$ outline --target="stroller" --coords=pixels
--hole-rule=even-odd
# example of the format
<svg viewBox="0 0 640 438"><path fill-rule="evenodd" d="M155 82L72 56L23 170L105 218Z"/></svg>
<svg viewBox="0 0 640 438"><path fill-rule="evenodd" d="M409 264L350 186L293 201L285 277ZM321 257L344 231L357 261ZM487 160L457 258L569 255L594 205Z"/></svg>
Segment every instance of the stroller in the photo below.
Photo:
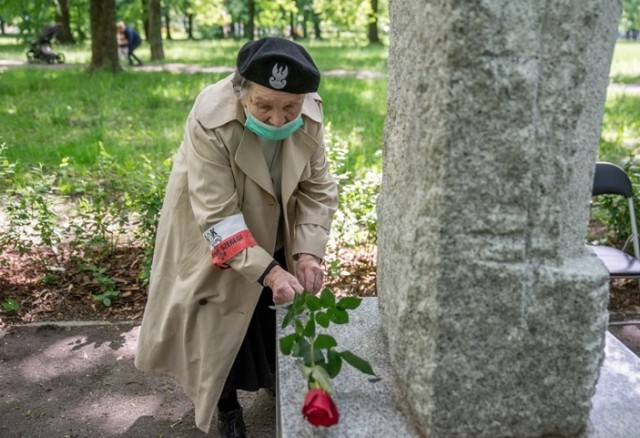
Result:
<svg viewBox="0 0 640 438"><path fill-rule="evenodd" d="M29 63L38 63L43 62L51 64L56 63L64 63L65 59L64 54L54 52L51 47L51 41L60 30L60 26L50 24L45 27L35 41L30 44L29 49L26 53L27 59Z"/></svg>

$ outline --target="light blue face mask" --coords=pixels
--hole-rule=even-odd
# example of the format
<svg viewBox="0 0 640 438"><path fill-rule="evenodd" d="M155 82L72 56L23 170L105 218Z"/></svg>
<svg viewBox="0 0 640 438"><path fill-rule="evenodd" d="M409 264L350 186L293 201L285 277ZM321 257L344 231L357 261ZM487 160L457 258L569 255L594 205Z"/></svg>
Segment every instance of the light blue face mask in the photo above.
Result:
<svg viewBox="0 0 640 438"><path fill-rule="evenodd" d="M303 126L301 114L293 120L284 124L279 127L272 126L260 121L253 117L249 111L245 110L246 118L245 127L252 131L257 135L268 140L277 141L281 140L289 136Z"/></svg>

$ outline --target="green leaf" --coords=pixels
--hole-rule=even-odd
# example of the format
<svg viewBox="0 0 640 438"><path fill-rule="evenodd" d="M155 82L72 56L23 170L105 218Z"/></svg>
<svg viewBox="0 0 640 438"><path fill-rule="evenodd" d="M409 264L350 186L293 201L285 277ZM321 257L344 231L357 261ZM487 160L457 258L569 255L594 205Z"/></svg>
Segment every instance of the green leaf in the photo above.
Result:
<svg viewBox="0 0 640 438"><path fill-rule="evenodd" d="M291 334L280 338L279 343L281 352L286 355L290 355L292 351L292 349L295 343L298 338L298 336L295 332Z"/></svg>
<svg viewBox="0 0 640 438"><path fill-rule="evenodd" d="M298 335L303 336L304 328L301 321L297 319L294 322L295 331Z"/></svg>
<svg viewBox="0 0 640 438"><path fill-rule="evenodd" d="M331 378L335 378L339 373L341 369L342 359L339 353L332 349L329 349L327 357L327 364L326 368L328 373Z"/></svg>
<svg viewBox="0 0 640 438"><path fill-rule="evenodd" d="M375 374L370 364L365 360L356 355L349 351L343 351L339 352L340 356L348 363L363 373L371 375L375 375Z"/></svg>
<svg viewBox="0 0 640 438"><path fill-rule="evenodd" d="M303 337L298 337L293 346L291 353L291 356L304 358L308 356L310 352L310 345L308 341Z"/></svg>
<svg viewBox="0 0 640 438"><path fill-rule="evenodd" d="M312 373L310 377L327 393L332 393L333 391L330 377L326 370L322 366L316 365L313 369Z"/></svg>
<svg viewBox="0 0 640 438"><path fill-rule="evenodd" d="M9 312L18 311L20 308L20 304L14 299L8 298L10 299L6 299L2 304L2 307L4 311Z"/></svg>
<svg viewBox="0 0 640 438"><path fill-rule="evenodd" d="M304 290L302 294L297 294L294 296L294 300L292 304L292 309L294 316L297 316L304 312L305 308L305 302L307 295L305 291Z"/></svg>
<svg viewBox="0 0 640 438"><path fill-rule="evenodd" d="M281 327L283 329L289 325L293 319L294 315L291 307L289 307L289 308L283 319Z"/></svg>
<svg viewBox="0 0 640 438"><path fill-rule="evenodd" d="M357 297L353 297L349 296L350 297L345 297L341 299L337 302L336 307L345 310L352 310L358 308L361 303L361 298Z"/></svg>
<svg viewBox="0 0 640 438"><path fill-rule="evenodd" d="M324 328L328 328L330 321L329 315L325 312L319 312L315 315L315 319L318 324Z"/></svg>
<svg viewBox="0 0 640 438"><path fill-rule="evenodd" d="M309 310L313 312L313 311L317 311L321 309L322 307L322 303L319 297L313 296L311 295L307 297L306 301L306 305Z"/></svg>
<svg viewBox="0 0 640 438"><path fill-rule="evenodd" d="M336 340L332 336L324 334L319 334L313 343L315 349L327 349L335 347L338 345Z"/></svg>
<svg viewBox="0 0 640 438"><path fill-rule="evenodd" d="M326 288L321 292L320 297L320 299L324 308L333 308L335 305L335 297L333 293L327 288Z"/></svg>
<svg viewBox="0 0 640 438"><path fill-rule="evenodd" d="M349 317L348 313L344 310L336 308L332 308L327 311L329 317L332 322L336 324L345 324L349 322Z"/></svg>
<svg viewBox="0 0 640 438"><path fill-rule="evenodd" d="M304 329L303 334L305 336L308 338L312 338L315 336L316 330L316 325L312 314Z"/></svg>
<svg viewBox="0 0 640 438"><path fill-rule="evenodd" d="M313 361L311 355L311 350L310 346L304 353L303 359L306 366L311 366L314 364L324 363L325 360L323 352L321 349L313 349Z"/></svg>

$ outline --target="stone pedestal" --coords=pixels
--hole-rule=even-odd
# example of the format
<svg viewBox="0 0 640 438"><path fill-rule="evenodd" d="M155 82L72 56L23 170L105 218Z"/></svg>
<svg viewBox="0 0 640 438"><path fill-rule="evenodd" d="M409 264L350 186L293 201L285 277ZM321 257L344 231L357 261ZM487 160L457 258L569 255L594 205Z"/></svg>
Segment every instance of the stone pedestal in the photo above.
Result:
<svg viewBox="0 0 640 438"><path fill-rule="evenodd" d="M364 298L361 306L350 314L350 323L346 326L332 325L329 334L336 338L340 349L348 349L367 359L376 372L377 378L373 379L346 366L333 382L335 387L334 399L339 410L341 418L338 424L329 428L313 427L305 421L301 413L306 387L299 365L291 356L278 356L278 382L277 437L282 438L385 438L393 437L420 438L425 436L415 427L412 416L407 414L408 403L396 381L384 335L380 317L377 298ZM640 429L640 418L637 414L640 403L640 360L617 339L606 333L606 355L592 402L592 407L586 427L580 438L627 438L637 436ZM551 393L541 398L541 402L547 402L553 398ZM475 401L478 406L486 404L480 399ZM457 435L430 435L447 437ZM534 434L518 435L528 437Z"/></svg>
<svg viewBox="0 0 640 438"><path fill-rule="evenodd" d="M509 436L575 435L584 430L603 355L608 287L606 268L584 247L591 186L620 3L595 0L443 2L392 1L388 98L382 190L378 206L378 290L381 314L399 387L419 428L428 436L486 437Z"/></svg>

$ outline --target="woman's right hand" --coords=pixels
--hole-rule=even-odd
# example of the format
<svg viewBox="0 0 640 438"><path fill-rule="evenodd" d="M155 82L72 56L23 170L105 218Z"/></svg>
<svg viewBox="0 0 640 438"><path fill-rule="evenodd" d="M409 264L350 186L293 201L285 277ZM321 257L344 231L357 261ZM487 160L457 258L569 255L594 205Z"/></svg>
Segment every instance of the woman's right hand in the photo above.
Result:
<svg viewBox="0 0 640 438"><path fill-rule="evenodd" d="M275 266L266 276L264 282L272 291L274 304L282 304L293 301L295 294L303 292L303 288L297 278L279 266Z"/></svg>

